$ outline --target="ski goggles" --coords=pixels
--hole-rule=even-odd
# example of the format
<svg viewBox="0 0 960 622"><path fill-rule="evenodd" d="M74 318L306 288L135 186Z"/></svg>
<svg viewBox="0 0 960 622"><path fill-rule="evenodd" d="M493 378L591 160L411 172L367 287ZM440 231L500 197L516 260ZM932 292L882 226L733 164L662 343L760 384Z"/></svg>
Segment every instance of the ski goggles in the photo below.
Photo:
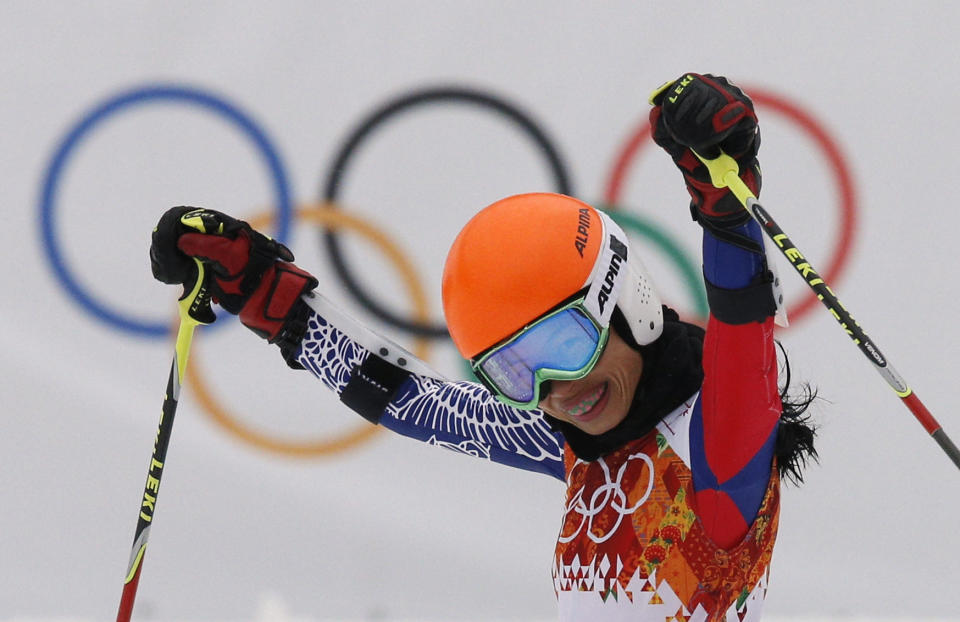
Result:
<svg viewBox="0 0 960 622"><path fill-rule="evenodd" d="M601 326L585 308L585 296L580 296L529 325L504 342L495 346L472 361L471 366L475 374L501 401L520 409L533 409L538 407L542 383L549 380L574 380L584 377L592 370L603 351L609 337L609 328Z"/></svg>

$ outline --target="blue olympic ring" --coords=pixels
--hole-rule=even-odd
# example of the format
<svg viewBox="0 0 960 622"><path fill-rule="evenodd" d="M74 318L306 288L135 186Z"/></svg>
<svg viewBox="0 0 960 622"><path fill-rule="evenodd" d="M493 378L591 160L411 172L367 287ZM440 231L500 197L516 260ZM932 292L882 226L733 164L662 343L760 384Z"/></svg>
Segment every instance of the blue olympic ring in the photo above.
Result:
<svg viewBox="0 0 960 622"><path fill-rule="evenodd" d="M126 317L95 301L80 285L68 269L59 248L54 225L54 210L59 179L73 150L99 123L128 107L155 101L168 101L196 106L230 122L252 141L268 166L272 177L277 211L275 238L284 243L289 233L292 219L292 209L289 185L279 154L265 134L250 117L222 98L200 90L182 86L164 85L149 85L132 89L106 100L84 116L67 134L56 150L53 158L44 174L40 204L40 219L45 250L55 274L70 294L82 307L96 318L121 330L153 338L164 338L169 335L170 327L169 317L162 321L149 321Z"/></svg>

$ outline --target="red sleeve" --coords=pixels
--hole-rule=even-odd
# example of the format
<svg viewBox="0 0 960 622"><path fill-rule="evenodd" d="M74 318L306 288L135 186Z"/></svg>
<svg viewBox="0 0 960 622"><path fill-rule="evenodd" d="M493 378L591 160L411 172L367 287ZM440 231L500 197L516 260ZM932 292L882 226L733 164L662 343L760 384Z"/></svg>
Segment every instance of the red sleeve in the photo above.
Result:
<svg viewBox="0 0 960 622"><path fill-rule="evenodd" d="M779 419L781 406L777 383L776 356L773 334L773 319L741 325L725 324L710 316L704 344L703 365L705 376L701 397L702 404L704 449L708 466L720 484L732 479L754 458L768 440Z"/></svg>
<svg viewBox="0 0 960 622"><path fill-rule="evenodd" d="M696 510L707 532L720 547L729 548L740 542L749 529L763 500L770 477L780 410L780 399L777 386L775 346L773 340L773 320L738 325L726 324L710 316L704 346L703 364L705 375L704 384L691 421L691 458Z"/></svg>

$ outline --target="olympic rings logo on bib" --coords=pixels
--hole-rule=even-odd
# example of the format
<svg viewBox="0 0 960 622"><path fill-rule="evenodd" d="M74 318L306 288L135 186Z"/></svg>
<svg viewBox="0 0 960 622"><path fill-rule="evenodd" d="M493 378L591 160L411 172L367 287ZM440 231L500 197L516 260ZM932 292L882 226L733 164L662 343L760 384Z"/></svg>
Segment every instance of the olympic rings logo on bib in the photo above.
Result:
<svg viewBox="0 0 960 622"><path fill-rule="evenodd" d="M610 469L603 456L591 464L599 465L605 481L596 488L588 501L583 498L584 486L580 486L572 496L565 509L563 528L558 538L559 543L567 543L572 541L586 528L585 533L593 543L601 544L615 535L625 517L629 517L647 501L653 489L655 481L655 469L653 461L648 455L639 452L629 456L620 466L614 479L611 475ZM590 464L578 459L567 476L570 481L576 481L579 471L587 468ZM624 478L628 471L635 471L630 486L624 489ZM638 498L631 498L631 492L634 496L641 487L637 484L642 475L646 482ZM567 528L575 522L577 526L572 531ZM570 519L575 515L579 517L578 522ZM593 526L596 518L599 526Z"/></svg>

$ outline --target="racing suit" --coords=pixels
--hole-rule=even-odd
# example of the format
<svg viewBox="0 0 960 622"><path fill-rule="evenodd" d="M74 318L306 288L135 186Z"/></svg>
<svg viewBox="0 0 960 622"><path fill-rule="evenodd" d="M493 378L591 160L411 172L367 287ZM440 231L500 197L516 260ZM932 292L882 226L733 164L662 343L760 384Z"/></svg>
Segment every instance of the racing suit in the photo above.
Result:
<svg viewBox="0 0 960 622"><path fill-rule="evenodd" d="M519 410L497 401L485 387L475 382L447 380L389 357L387 347L365 346L342 329L316 298L306 300L312 309L295 360L339 395L342 401L369 420L405 436L495 462L548 475L566 483L565 512L554 555L553 578L562 620L757 620L766 590L779 513L779 485L774 454L781 403L778 389L772 313L756 312L758 287L764 300L772 297L765 257L703 232L703 265L711 311L702 345L702 387L678 402L650 431L590 460L578 457L561 430L547 421L539 410ZM762 244L760 226L751 221L738 227L738 233Z"/></svg>

